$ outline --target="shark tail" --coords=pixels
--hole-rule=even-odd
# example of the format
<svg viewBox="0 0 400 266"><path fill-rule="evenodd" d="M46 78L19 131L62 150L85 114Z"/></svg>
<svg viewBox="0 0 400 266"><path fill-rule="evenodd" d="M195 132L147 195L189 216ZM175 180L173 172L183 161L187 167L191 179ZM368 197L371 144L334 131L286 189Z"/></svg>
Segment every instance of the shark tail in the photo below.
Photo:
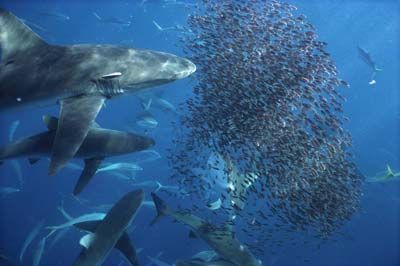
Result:
<svg viewBox="0 0 400 266"><path fill-rule="evenodd" d="M159 31L163 31L164 30L157 22L153 20L152 23L153 21L153 23Z"/></svg>
<svg viewBox="0 0 400 266"><path fill-rule="evenodd" d="M150 224L150 225L154 225L160 218L166 215L167 215L168 209L168 207L163 200L154 193L152 191L151 196L156 207L157 215Z"/></svg>

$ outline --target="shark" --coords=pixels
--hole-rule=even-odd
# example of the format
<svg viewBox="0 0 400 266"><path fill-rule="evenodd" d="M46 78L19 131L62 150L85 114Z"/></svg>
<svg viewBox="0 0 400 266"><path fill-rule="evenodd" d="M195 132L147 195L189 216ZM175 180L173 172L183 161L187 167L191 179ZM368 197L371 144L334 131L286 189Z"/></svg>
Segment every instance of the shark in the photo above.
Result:
<svg viewBox="0 0 400 266"><path fill-rule="evenodd" d="M210 180L210 177L205 176L205 180L210 183L215 184L220 188L228 192L229 200L230 200L229 205L234 208L235 211L242 211L245 207L250 188L256 183L259 178L257 174L253 173L245 173L241 172L228 155L224 156L218 153L212 153L209 158L207 163L211 166L214 165L219 169L212 168L210 171L211 176L216 176ZM221 170L225 168L225 171Z"/></svg>
<svg viewBox="0 0 400 266"><path fill-rule="evenodd" d="M224 260L226 260L236 266L260 266L262 265L261 261L256 259L249 249L245 245L241 244L237 238L236 238L231 226L227 225L221 228L214 225L199 217L187 212L180 212L172 209L158 196L154 193L150 193L157 211L157 217L150 223L153 225L162 217L167 215L189 227L191 230L191 236L199 237L203 240Z"/></svg>
<svg viewBox="0 0 400 266"><path fill-rule="evenodd" d="M71 45L52 45L46 42L41 38L12 13L0 7L0 47L1 51L0 70L0 111L35 105L45 105L58 103L60 107L59 121L50 154L49 175L54 175L70 160L75 156L86 137L91 126L107 99L128 95L141 90L162 85L187 77L196 71L196 65L187 59L168 53L110 45L83 44Z"/></svg>
<svg viewBox="0 0 400 266"><path fill-rule="evenodd" d="M248 189L257 181L258 177L255 173L241 173L233 163L229 157L225 157L224 160L225 164L229 171L227 179L228 181L228 185L229 195L231 200L231 204L236 210L240 210L244 209L246 202L248 193Z"/></svg>
<svg viewBox="0 0 400 266"><path fill-rule="evenodd" d="M75 226L89 232L91 232L80 239L80 244L85 247L81 252L73 265L78 266L101 265L105 260L109 253L114 247L118 249L125 255L132 265L137 266L139 265L136 257L136 252L131 243L126 231L134 218L144 199L144 190L134 190L126 194L112 207L101 221L96 221L93 223L82 223Z"/></svg>
<svg viewBox="0 0 400 266"><path fill-rule="evenodd" d="M100 167L103 160L107 158L139 151L152 147L156 143L153 139L143 136L127 132L113 130L102 128L95 123L92 123L87 135L81 146L75 154L74 157L83 159L85 164L84 168L73 191L74 196L80 194ZM49 130L14 142L0 148L0 161L8 159L13 159L23 157L28 157L31 164L35 163L42 157L50 156L53 144L56 138L59 121L56 117L50 116L43 116L43 120Z"/></svg>

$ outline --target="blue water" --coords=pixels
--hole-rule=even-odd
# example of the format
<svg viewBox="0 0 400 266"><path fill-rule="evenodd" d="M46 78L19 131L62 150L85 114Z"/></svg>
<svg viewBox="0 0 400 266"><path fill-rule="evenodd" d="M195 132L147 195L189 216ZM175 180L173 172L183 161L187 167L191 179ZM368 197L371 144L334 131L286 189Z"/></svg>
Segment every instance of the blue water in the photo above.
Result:
<svg viewBox="0 0 400 266"><path fill-rule="evenodd" d="M400 170L400 66L399 41L400 1L296 0L287 2L294 4L316 28L320 39L328 42L328 49L336 63L341 78L348 81L352 87L340 89L347 100L345 104L345 115L351 119L345 126L352 134L355 160L361 172L368 177L385 170L387 163L395 170ZM172 32L160 32L153 26L152 19L164 26L184 24L190 10L179 5L163 6L157 1L151 1L143 6L139 1L70 1L9 1L1 0L0 5L20 17L43 27L46 31L36 31L48 42L54 44L97 43L117 44L162 51L184 56L179 43L179 34ZM32 166L25 160L18 161L21 168L24 182L20 192L8 195L0 199L0 253L15 261L16 265L31 265L33 255L40 240L48 231L42 230L27 250L23 264L18 264L19 252L26 237L41 219L47 225L59 224L65 221L57 208L63 200L65 208L73 217L92 211L96 205L114 203L126 192L132 190L129 182L114 179L106 174L97 174L79 198L84 204L71 197L71 193L80 172L64 169L55 176L47 176L48 160L42 160ZM265 265L370 265L384 266L400 265L400 180L386 183L366 183L363 188L362 208L342 230L346 233L336 241L319 242L321 247L282 245L276 255L267 254L260 258ZM137 173L135 181L157 180L164 184L169 182L169 169L165 151L173 145L171 141L174 133L171 122L178 121L178 115L157 110L153 113L159 123L157 129L147 132L135 124L136 116L141 112L140 101L133 95L108 101L96 120L101 126L119 130L133 130L150 136L158 142L154 148L162 155L162 159L142 164L143 170ZM135 219L131 236L135 246L144 250L138 255L142 266L148 263L147 257L163 252L160 259L172 265L177 259L188 258L199 251L207 249L206 245L199 240L188 238L188 229L166 218L153 228L148 225L155 214L154 209L143 207ZM15 119L21 122L15 133L16 139L46 130L40 118L45 114L58 115L58 105L14 111L0 115L0 145L8 143L9 128ZM40 265L71 265L81 250L79 239L83 235L76 230L70 230L55 246L46 248ZM187 78L152 90L163 92L163 97L177 106L191 96L194 80ZM376 75L376 85L368 85L371 73L368 67L358 56L356 45L366 48L384 71ZM16 171L11 162L6 162L0 169L0 186L19 187ZM122 20L131 20L132 24L127 27L99 23L91 12L107 17L117 17ZM40 15L44 11L54 11L68 15L71 20L65 21ZM118 265L124 259L116 252L112 252L104 265ZM135 161L138 157L134 154L112 159L112 161Z"/></svg>

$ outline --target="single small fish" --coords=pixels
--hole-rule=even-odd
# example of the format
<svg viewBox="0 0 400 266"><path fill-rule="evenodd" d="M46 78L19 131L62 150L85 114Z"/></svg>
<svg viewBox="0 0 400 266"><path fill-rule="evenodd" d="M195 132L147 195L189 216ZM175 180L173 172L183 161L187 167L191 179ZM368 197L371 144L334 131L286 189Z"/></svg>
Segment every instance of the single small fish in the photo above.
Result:
<svg viewBox="0 0 400 266"><path fill-rule="evenodd" d="M110 164L98 169L97 172L116 171L130 171L134 172L137 171L141 171L144 169L137 164L133 163L113 163L111 164Z"/></svg>
<svg viewBox="0 0 400 266"><path fill-rule="evenodd" d="M373 183L387 182L390 181L398 180L400 179L396 177L400 177L400 172L394 172L388 164L386 167L386 171L383 173L379 173L372 177L366 179L366 182Z"/></svg>
<svg viewBox="0 0 400 266"><path fill-rule="evenodd" d="M163 98L159 97L157 99L156 97L156 102L158 106L159 106L163 109L167 111L168 111L172 112L177 113L176 107L170 102Z"/></svg>
<svg viewBox="0 0 400 266"><path fill-rule="evenodd" d="M93 14L99 22L110 24L114 24L122 26L129 26L131 25L131 21L123 21L117 18L111 17L106 18L100 17L97 13L93 12Z"/></svg>
<svg viewBox="0 0 400 266"><path fill-rule="evenodd" d="M40 14L46 16L51 17L64 21L69 21L70 19L71 18L67 15L60 13L56 12L52 12L44 11L45 12L41 12Z"/></svg>
<svg viewBox="0 0 400 266"><path fill-rule="evenodd" d="M11 187L1 187L0 190L0 195L3 196L18 192L20 192L20 189Z"/></svg>
<svg viewBox="0 0 400 266"><path fill-rule="evenodd" d="M383 69L377 67L376 63L375 62L368 51L358 46L357 48L360 56L363 61L371 68L373 72L372 71L371 79L369 82L370 86L371 85L377 84L376 83L375 77L378 71L379 72L383 71Z"/></svg>
<svg viewBox="0 0 400 266"><path fill-rule="evenodd" d="M103 213L91 213L89 214L85 214L83 215L68 221L65 223L59 225L53 226L48 226L45 228L51 230L49 234L45 237L48 237L58 230L69 227L73 226L75 224L88 221L98 220L102 220L105 216L107 214Z"/></svg>
<svg viewBox="0 0 400 266"><path fill-rule="evenodd" d="M56 208L61 212L61 213L68 221L73 220L73 217L65 211L63 201L61 201L61 205Z"/></svg>
<svg viewBox="0 0 400 266"><path fill-rule="evenodd" d="M220 198L219 198L214 202L208 203L207 206L210 210L216 210L220 208L222 204L222 202Z"/></svg>
<svg viewBox="0 0 400 266"><path fill-rule="evenodd" d="M158 259L158 258L147 256L147 257L151 263L150 265L155 264L157 266L171 266L171 265Z"/></svg>
<svg viewBox="0 0 400 266"><path fill-rule="evenodd" d="M149 128L155 128L158 126L158 122L150 112L147 111L138 116L138 121L137 119L136 124L142 127Z"/></svg>
<svg viewBox="0 0 400 266"><path fill-rule="evenodd" d="M57 231L57 232L48 246L49 250L50 249L55 246L56 242L57 244L58 242L62 237L66 235L66 234L70 229L70 227L66 227L66 228L61 229Z"/></svg>
<svg viewBox="0 0 400 266"><path fill-rule="evenodd" d="M154 24L158 31L163 32L178 32L182 33L189 34L191 33L190 29L186 29L182 26L181 25L177 25L166 27L161 27L157 22L153 20L153 24Z"/></svg>
<svg viewBox="0 0 400 266"><path fill-rule="evenodd" d="M46 242L47 237L43 237L39 242L38 246L34 254L33 259L33 266L39 266L44 250Z"/></svg>
<svg viewBox="0 0 400 266"><path fill-rule="evenodd" d="M24 261L23 260L23 257L25 252L27 248L39 232L42 227L44 223L44 220L42 220L36 225L28 235L23 244L19 257L20 262Z"/></svg>
<svg viewBox="0 0 400 266"><path fill-rule="evenodd" d="M15 170L19 185L20 188L22 188L24 183L23 175L22 174L22 170L20 165L18 161L16 160L12 160L11 162L12 166L14 169Z"/></svg>
<svg viewBox="0 0 400 266"><path fill-rule="evenodd" d="M137 153L137 156L142 157L142 156L145 158L137 160L135 160L139 163L143 163L157 160L161 158L162 158L160 154L157 151L153 150L145 150Z"/></svg>
<svg viewBox="0 0 400 266"><path fill-rule="evenodd" d="M10 127L8 139L9 139L9 142L12 142L14 140L14 136L17 129L20 124L20 120L17 120L13 122Z"/></svg>

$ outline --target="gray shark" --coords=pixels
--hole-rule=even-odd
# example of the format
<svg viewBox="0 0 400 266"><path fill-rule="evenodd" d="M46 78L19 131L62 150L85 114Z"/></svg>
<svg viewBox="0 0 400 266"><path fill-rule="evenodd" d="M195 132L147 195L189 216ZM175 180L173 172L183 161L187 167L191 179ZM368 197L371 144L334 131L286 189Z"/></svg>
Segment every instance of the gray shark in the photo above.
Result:
<svg viewBox="0 0 400 266"><path fill-rule="evenodd" d="M49 174L53 175L67 163L76 153L86 137L92 123L101 109L106 99L135 92L143 89L157 86L187 77L196 70L196 66L189 60L166 53L108 45L72 45L68 46L50 45L44 41L19 19L9 12L0 7L0 47L1 51L0 72L0 111L34 104L53 103L59 102L60 106L60 121L55 136L51 152L51 159L49 167Z"/></svg>
<svg viewBox="0 0 400 266"><path fill-rule="evenodd" d="M152 223L153 224L161 217L167 215L186 225L191 229L195 236L200 238L206 242L221 258L237 266L260 266L262 265L261 261L257 260L247 247L240 243L235 237L231 227L229 225L222 227L224 228L217 227L198 217L186 212L181 212L175 211L168 207L162 199L158 197L155 193L151 193L154 202L158 213L157 216Z"/></svg>
<svg viewBox="0 0 400 266"><path fill-rule="evenodd" d="M242 210L245 206L248 194L248 189L257 181L258 177L255 173L249 173L245 174L240 172L228 156L224 157L221 156L228 170L228 175L227 179L228 183L227 186L229 193L231 204L236 210Z"/></svg>
<svg viewBox="0 0 400 266"><path fill-rule="evenodd" d="M80 193L89 182L105 158L140 151L152 147L155 143L153 139L135 134L126 132L100 128L97 124L92 123L87 135L74 157L84 159L85 166L73 192L75 196ZM0 160L12 159L22 157L28 157L31 164L36 162L40 159L37 157L45 157L50 156L52 148L59 122L57 118L44 115L43 119L48 128L48 131L13 142L0 149Z"/></svg>
<svg viewBox="0 0 400 266"><path fill-rule="evenodd" d="M103 220L99 221L97 225L82 225L78 225L83 229L92 232L82 238L80 242L85 248L81 252L74 264L76 266L86 266L101 265L104 261L111 250L115 247L117 248L121 246L127 247L124 243L130 242L129 238L125 239L123 238L127 237L126 230L131 223L144 198L144 190L136 190L128 193L124 196L112 207ZM136 258L136 253L130 244L129 246L132 250L126 252L121 250L125 256L130 256L129 259L134 266L138 265Z"/></svg>
<svg viewBox="0 0 400 266"><path fill-rule="evenodd" d="M118 240L114 247L120 251L130 263L131 265L135 266L139 266L136 254L137 253L132 243L128 234L125 230L122 235ZM83 231L90 233L94 233L99 225L101 221L97 220L92 220L94 221L90 221L82 222L74 224L74 226Z"/></svg>

